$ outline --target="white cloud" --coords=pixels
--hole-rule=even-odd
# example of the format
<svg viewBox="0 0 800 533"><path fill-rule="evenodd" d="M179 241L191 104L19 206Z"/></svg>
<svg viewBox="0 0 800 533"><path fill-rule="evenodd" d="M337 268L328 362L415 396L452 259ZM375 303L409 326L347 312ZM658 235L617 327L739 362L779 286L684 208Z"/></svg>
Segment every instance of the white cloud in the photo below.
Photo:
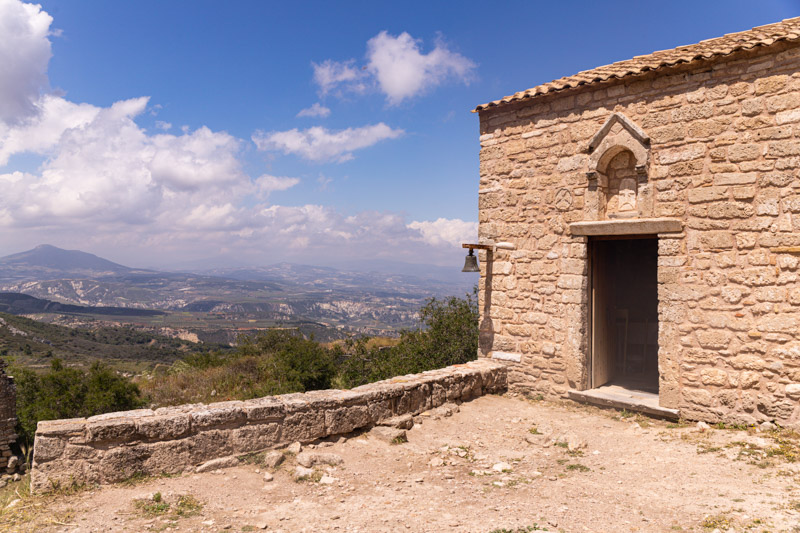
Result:
<svg viewBox="0 0 800 533"><path fill-rule="evenodd" d="M450 219L440 218L434 221L414 221L408 224L408 228L418 231L421 235L422 240L426 243L433 246L453 246L460 247L460 244L466 242L476 242L478 233L478 223L465 221L458 219Z"/></svg>
<svg viewBox="0 0 800 533"><path fill-rule="evenodd" d="M474 75L476 64L462 55L451 51L443 42L438 41L434 49L427 53L423 53L420 48L421 41L404 32L395 37L383 30L367 42L366 65L360 69L355 66L355 60L340 62L328 60L320 64L314 64L314 81L318 84L323 95L338 87L340 91L364 92L368 85L374 86L384 94L390 105L396 105L407 99L418 95L449 80L468 83Z"/></svg>
<svg viewBox="0 0 800 533"><path fill-rule="evenodd" d="M144 97L117 102L108 108L92 108L93 119L62 132L55 147L38 174L0 174L0 183L6 193L0 199L0 207L7 224L23 226L69 225L94 228L99 223L151 224L179 219L209 198L217 205L224 205L260 190L242 170L238 157L241 141L223 132L213 132L205 127L178 136L166 134L150 136L134 122L134 118L145 111L148 99Z"/></svg>
<svg viewBox="0 0 800 533"><path fill-rule="evenodd" d="M427 54L420 53L419 42L405 32L395 37L384 31L371 39L367 44L368 71L375 76L382 92L387 96L389 103L395 105L451 78L466 83L472 75L476 65L464 56L449 50L440 41L433 50Z"/></svg>
<svg viewBox="0 0 800 533"><path fill-rule="evenodd" d="M16 153L29 152L45 155L51 152L58 143L65 131L83 126L94 120L101 109L88 104L76 104L59 97L45 94L36 104L37 113L21 121L15 125L0 122L0 167L6 165L10 156Z"/></svg>
<svg viewBox="0 0 800 533"><path fill-rule="evenodd" d="M267 197L272 192L286 190L296 185L301 181L297 178L289 177L279 177L264 174L255 180L255 184L261 197Z"/></svg>
<svg viewBox="0 0 800 533"><path fill-rule="evenodd" d="M321 93L324 95L337 86L344 84L348 86L350 90L363 91L365 87L363 80L366 74L354 66L355 61L351 60L344 62L337 62L329 59L319 64L312 62L312 66L314 71L314 80L320 88Z"/></svg>
<svg viewBox="0 0 800 533"><path fill-rule="evenodd" d="M159 108L144 97L121 100L108 107L71 102L61 96L46 93L46 68L50 56L49 29L51 18L39 8L10 0L0 0L0 191L0 245L7 253L26 249L38 243L51 242L67 248L90 249L139 266L157 265L170 256L190 260L209 256L232 257L251 263L268 263L290 258L301 261L348 256L453 263L433 235L445 233L446 222L411 222L400 214L370 211L347 215L331 207L315 205L293 206L269 205L270 194L297 186L299 178L265 174L253 179L244 171L241 157L245 142L223 131L182 126L177 134L167 133L173 125L157 120L153 134L136 124L138 118ZM296 154L314 161L344 161L353 157L353 152L404 133L381 123L337 131L320 128L259 133L252 137L258 148ZM322 67L330 83L353 82L369 74L331 63ZM11 156L32 153L44 157L40 168L27 172L5 168ZM320 175L319 187L324 189L330 180Z"/></svg>
<svg viewBox="0 0 800 533"><path fill-rule="evenodd" d="M260 151L280 151L286 154L295 154L309 160L318 162L327 161L345 162L353 158L352 152L361 149L371 146L383 140L396 138L404 134L404 130L392 128L383 123L336 131L317 126L304 130L294 129L283 131L263 132L259 131L254 134L252 139Z"/></svg>
<svg viewBox="0 0 800 533"><path fill-rule="evenodd" d="M0 121L13 123L35 114L40 92L48 84L47 68L51 55L51 44L48 38L52 17L41 9L40 5L24 4L15 0L0 0L0 59Z"/></svg>
<svg viewBox="0 0 800 533"><path fill-rule="evenodd" d="M306 108L297 113L296 117L317 117L324 118L330 115L331 110L317 102L308 108Z"/></svg>

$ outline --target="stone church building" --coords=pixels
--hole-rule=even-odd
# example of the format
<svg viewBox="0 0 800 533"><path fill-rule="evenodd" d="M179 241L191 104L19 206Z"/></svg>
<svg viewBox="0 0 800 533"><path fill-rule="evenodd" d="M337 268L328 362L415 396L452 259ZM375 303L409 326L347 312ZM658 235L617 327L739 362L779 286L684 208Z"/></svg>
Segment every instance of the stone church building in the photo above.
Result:
<svg viewBox="0 0 800 533"><path fill-rule="evenodd" d="M772 421L791 427L800 423L800 17L584 71L477 107L480 123L479 243L490 249L481 251L480 306L480 356L507 361L511 387L550 398L565 397L603 401L628 397L633 404L693 419L742 423Z"/></svg>

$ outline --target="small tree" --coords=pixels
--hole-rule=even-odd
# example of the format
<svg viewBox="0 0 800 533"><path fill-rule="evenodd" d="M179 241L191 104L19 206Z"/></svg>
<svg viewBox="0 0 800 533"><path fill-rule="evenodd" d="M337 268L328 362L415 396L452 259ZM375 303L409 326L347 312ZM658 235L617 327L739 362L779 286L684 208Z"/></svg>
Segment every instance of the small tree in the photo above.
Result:
<svg viewBox="0 0 800 533"><path fill-rule="evenodd" d="M17 391L17 413L18 423L17 430L24 444L31 445L38 421L66 418L85 417L108 412L128 410L137 408L143 405L138 387L127 379L117 374L101 363L97 362L90 367L88 374L78 369L65 367L60 359L52 359L49 371L41 375L24 368L16 368L14 372Z"/></svg>
<svg viewBox="0 0 800 533"><path fill-rule="evenodd" d="M471 294L466 294L464 298L452 297L441 300L432 297L420 310L420 328L403 332L399 343L395 347L367 349L366 339L351 340L347 346L350 355L341 366L338 382L341 386L352 387L400 375L409 374L466 362L477 358L478 342L477 286Z"/></svg>

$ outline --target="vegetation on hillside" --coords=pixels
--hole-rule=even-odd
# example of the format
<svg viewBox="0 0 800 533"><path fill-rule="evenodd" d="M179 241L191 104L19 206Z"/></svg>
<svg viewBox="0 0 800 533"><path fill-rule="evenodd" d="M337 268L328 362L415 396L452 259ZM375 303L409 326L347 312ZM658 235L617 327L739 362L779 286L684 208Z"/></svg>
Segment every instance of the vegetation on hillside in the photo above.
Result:
<svg viewBox="0 0 800 533"><path fill-rule="evenodd" d="M123 362L130 366L135 363L145 366L160 363L170 364L188 353L206 351L209 346L122 326L100 326L92 328L74 328L45 323L27 318L4 313L0 313L0 356L20 367L48 367L53 358L61 358L65 364L89 367L94 362L101 361L109 364Z"/></svg>
<svg viewBox="0 0 800 533"><path fill-rule="evenodd" d="M39 373L16 365L11 369L17 383L19 431L23 439L31 443L37 421L61 418L85 417L106 412L132 409L146 405L155 407L188 403L241 399L330 388L348 388L383 379L466 362L476 358L478 346L478 313L475 293L464 298L431 299L420 309L420 323L417 329L404 331L396 344L372 343L366 338L352 339L343 344L324 345L293 330L275 329L244 339L236 350L186 353L166 371L141 376L134 381L120 375L97 361L87 371L67 366L58 358L53 359L47 372Z"/></svg>

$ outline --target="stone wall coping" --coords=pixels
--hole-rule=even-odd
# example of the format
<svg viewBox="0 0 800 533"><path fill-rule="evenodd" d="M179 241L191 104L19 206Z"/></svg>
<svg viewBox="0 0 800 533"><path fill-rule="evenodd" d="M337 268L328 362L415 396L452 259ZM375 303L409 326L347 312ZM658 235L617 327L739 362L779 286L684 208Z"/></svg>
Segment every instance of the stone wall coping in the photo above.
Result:
<svg viewBox="0 0 800 533"><path fill-rule="evenodd" d="M647 218L643 219L611 220L575 222L569 225L570 233L575 236L650 235L664 233L678 233L683 231L683 223L680 219L670 218Z"/></svg>

